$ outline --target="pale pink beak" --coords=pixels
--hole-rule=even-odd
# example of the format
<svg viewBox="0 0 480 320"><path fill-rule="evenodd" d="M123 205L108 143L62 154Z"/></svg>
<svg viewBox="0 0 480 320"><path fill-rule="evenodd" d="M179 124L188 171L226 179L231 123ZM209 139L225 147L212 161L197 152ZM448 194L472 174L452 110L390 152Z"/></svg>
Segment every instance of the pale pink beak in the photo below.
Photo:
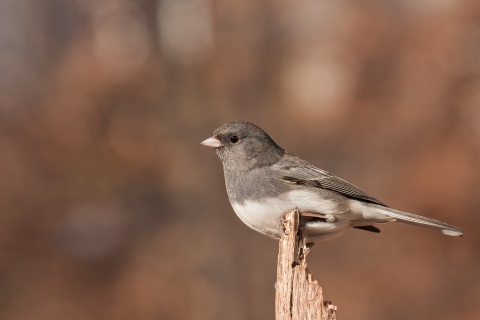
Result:
<svg viewBox="0 0 480 320"><path fill-rule="evenodd" d="M207 139L202 142L201 143L201 144L209 147L214 148L222 147L224 145L214 136L211 137Z"/></svg>

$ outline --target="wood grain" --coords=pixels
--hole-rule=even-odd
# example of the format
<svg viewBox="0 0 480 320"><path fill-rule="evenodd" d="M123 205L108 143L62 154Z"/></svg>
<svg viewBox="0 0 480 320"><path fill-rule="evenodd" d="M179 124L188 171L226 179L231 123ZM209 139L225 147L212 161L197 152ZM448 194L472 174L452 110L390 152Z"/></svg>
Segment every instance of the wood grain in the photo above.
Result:
<svg viewBox="0 0 480 320"><path fill-rule="evenodd" d="M276 296L275 304L276 312L276 320L336 320L336 312L337 308L328 301L324 301L321 288L318 283L309 272L306 261L306 253L308 253L300 217L301 215L298 209L285 214L280 223L283 231L282 236L279 242L279 251L277 269Z"/></svg>

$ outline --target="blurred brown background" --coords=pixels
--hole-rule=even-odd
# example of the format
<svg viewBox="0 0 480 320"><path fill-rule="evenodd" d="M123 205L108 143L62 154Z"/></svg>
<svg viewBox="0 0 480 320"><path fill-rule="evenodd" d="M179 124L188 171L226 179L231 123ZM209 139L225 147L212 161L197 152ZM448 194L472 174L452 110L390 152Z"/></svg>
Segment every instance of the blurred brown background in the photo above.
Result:
<svg viewBox="0 0 480 320"><path fill-rule="evenodd" d="M240 222L227 201L221 165L213 151L198 144L222 123L236 119L250 120L263 128L285 149L357 185L375 197L396 208L438 219L465 229L465 238L453 238L428 230L397 224L384 225L379 235L352 229L340 238L318 244L309 256L310 269L324 288L324 296L339 306L338 319L480 319L480 171L480 2L473 0L280 1L184 0L101 1L95 0L0 0L0 320L73 319L192 319L209 320L273 319L277 243L250 230Z"/></svg>

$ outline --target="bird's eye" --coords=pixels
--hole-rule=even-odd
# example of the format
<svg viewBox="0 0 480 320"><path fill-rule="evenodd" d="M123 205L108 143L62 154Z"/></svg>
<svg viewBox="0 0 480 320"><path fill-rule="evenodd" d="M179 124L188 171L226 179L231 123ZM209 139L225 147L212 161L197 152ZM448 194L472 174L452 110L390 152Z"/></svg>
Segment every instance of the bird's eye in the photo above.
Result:
<svg viewBox="0 0 480 320"><path fill-rule="evenodd" d="M235 136L231 136L229 139L232 144L234 144L238 143L239 139L239 137L234 135Z"/></svg>

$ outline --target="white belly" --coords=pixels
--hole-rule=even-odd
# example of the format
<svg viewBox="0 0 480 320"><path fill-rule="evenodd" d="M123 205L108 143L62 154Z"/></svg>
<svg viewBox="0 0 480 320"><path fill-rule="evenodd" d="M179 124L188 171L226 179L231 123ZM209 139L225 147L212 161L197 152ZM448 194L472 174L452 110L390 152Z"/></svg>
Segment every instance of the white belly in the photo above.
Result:
<svg viewBox="0 0 480 320"><path fill-rule="evenodd" d="M280 217L285 213L297 208L303 212L307 212L327 214L340 214L346 212L339 210L338 203L330 199L326 199L317 193L303 190L289 192L284 194L278 198L268 198L261 201L246 201L242 203L232 203L232 206L238 217L249 227L261 233L274 238L280 238L281 232L278 226ZM307 235L311 233L319 234L337 232L344 230L348 226L348 222L343 219L342 223L335 222L331 223L315 223L315 230L308 230L308 224L306 231Z"/></svg>

